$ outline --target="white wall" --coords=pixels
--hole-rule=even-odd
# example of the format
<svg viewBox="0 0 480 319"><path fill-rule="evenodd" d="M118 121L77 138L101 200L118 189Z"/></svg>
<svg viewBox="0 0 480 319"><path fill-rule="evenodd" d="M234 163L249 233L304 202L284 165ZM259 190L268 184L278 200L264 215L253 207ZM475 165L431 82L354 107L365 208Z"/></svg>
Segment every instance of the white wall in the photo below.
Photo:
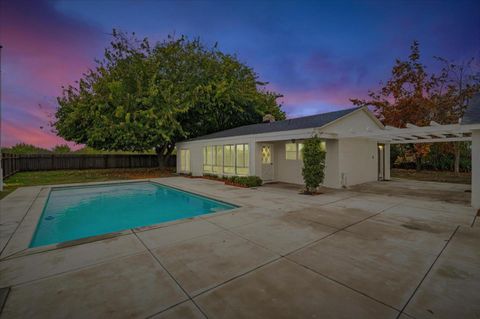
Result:
<svg viewBox="0 0 480 319"><path fill-rule="evenodd" d="M370 116L366 112L362 111L358 111L350 114L347 116L331 123L325 127L321 129L322 132L327 133L347 134L362 133L370 132L383 131Z"/></svg>
<svg viewBox="0 0 480 319"><path fill-rule="evenodd" d="M342 182L341 186L348 186L378 180L378 155L377 142L372 140L356 138L340 139L339 142L339 177ZM342 174L344 177L343 182L342 179Z"/></svg>
<svg viewBox="0 0 480 319"><path fill-rule="evenodd" d="M290 143L290 141L282 141L274 143L275 153L275 173L277 181L304 185L302 173L303 161L301 160L286 160L285 147L286 143ZM301 141L295 141L299 143L303 141Z"/></svg>
<svg viewBox="0 0 480 319"><path fill-rule="evenodd" d="M339 140L329 139L326 142L326 149L325 172L325 176L323 185L326 187L335 188L340 188L341 186L340 180L339 165Z"/></svg>

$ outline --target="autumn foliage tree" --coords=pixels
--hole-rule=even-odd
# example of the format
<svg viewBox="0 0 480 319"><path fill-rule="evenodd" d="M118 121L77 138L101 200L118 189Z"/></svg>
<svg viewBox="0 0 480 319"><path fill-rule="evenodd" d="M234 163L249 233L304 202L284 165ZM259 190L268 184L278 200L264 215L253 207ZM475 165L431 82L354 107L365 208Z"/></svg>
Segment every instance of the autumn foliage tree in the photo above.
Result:
<svg viewBox="0 0 480 319"><path fill-rule="evenodd" d="M475 59L459 65L442 58L435 59L443 64L439 73L428 73L425 66L421 61L419 42L414 41L411 47L411 51L407 60L397 59L392 69L390 79L384 83L379 90L368 92L369 99L350 99L355 105L368 106L373 106L377 116L386 125L403 128L409 123L419 126L427 126L432 121L442 124L458 123L464 112L469 99L476 93L480 91L480 83L478 75L472 68ZM430 144L407 145L407 151L415 157L418 171L420 169L422 159L429 151ZM455 144L449 143L453 149Z"/></svg>

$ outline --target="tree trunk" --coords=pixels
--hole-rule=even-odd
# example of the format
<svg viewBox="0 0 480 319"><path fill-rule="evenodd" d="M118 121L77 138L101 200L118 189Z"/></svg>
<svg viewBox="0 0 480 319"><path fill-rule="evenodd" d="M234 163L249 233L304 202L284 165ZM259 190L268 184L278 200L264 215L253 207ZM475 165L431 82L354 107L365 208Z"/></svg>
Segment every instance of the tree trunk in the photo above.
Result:
<svg viewBox="0 0 480 319"><path fill-rule="evenodd" d="M460 147L459 142L454 142L454 157L455 155L454 162L454 174L455 176L459 176L460 170Z"/></svg>
<svg viewBox="0 0 480 319"><path fill-rule="evenodd" d="M421 156L418 156L417 154L416 159L416 171L419 172L421 171L422 167L422 160Z"/></svg>
<svg viewBox="0 0 480 319"><path fill-rule="evenodd" d="M165 166L165 155L164 157L165 146L158 146L154 148L157 156L158 163L158 167L160 168L164 168Z"/></svg>

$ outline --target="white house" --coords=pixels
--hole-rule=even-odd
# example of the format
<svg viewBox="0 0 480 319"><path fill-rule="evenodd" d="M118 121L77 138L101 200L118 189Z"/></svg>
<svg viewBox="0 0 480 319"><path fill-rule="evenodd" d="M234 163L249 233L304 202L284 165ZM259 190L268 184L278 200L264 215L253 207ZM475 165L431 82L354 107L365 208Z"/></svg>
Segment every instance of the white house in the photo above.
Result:
<svg viewBox="0 0 480 319"><path fill-rule="evenodd" d="M191 139L177 144L177 172L182 173L190 173L195 176L206 174L229 175L255 175L261 177L265 182L278 181L299 184L303 184L301 151L304 140L316 135L323 139L326 152L326 166L324 186L335 188L389 178L389 146L379 142L375 139L352 137L343 138L341 134L360 134L379 133L384 131L384 125L366 108L354 108L339 111L292 119L243 126Z"/></svg>
<svg viewBox="0 0 480 319"><path fill-rule="evenodd" d="M390 144L451 142L456 141L472 141L472 206L480 211L480 93L472 99L462 120L457 124L441 125L432 121L429 126L421 127L410 124L405 128L396 128L383 125L368 108L361 107L287 120L243 126L191 139L177 144L177 173L190 173L195 176L206 174L229 175L255 175L260 177L266 182L278 181L299 184L303 184L301 151L304 140L316 135L324 140L326 160L324 187L339 188L376 180L388 180L390 176Z"/></svg>

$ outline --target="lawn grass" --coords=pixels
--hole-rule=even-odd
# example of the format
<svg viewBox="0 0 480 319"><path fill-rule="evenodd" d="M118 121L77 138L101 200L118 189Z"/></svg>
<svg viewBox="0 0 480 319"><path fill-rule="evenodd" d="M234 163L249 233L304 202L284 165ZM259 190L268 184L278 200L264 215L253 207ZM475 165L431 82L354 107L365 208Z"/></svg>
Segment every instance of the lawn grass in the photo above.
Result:
<svg viewBox="0 0 480 319"><path fill-rule="evenodd" d="M418 172L413 169L391 169L391 176L393 177L424 181L442 182L453 183L467 184L471 184L471 173L460 172L458 176L455 176L454 172L448 171L425 171L423 170Z"/></svg>
<svg viewBox="0 0 480 319"><path fill-rule="evenodd" d="M19 172L4 180L4 190L0 194L0 200L19 187L43 185L95 182L119 180L123 180L172 176L174 172L173 169L145 168L137 169L102 169L80 170L64 170L46 171L24 172Z"/></svg>

